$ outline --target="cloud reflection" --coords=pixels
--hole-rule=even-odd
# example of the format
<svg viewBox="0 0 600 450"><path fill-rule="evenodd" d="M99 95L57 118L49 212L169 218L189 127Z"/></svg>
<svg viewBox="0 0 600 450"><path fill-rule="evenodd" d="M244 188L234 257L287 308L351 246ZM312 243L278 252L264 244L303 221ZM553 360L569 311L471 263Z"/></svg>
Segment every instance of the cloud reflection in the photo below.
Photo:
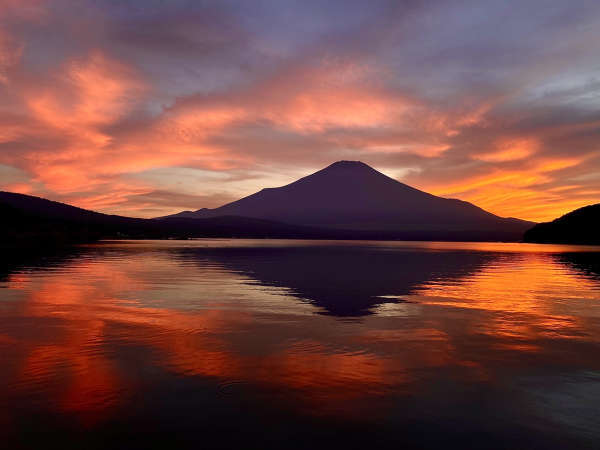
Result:
<svg viewBox="0 0 600 450"><path fill-rule="evenodd" d="M99 245L56 259L43 270L33 260L11 269L2 283L3 291L14 293L3 304L0 319L0 346L8 357L5 383L24 404L40 397L46 410L73 417L89 428L111 420L132 406L137 395L151 395L168 376L181 380L208 380L220 394L252 395L277 407L304 415L364 420L362 404L370 404L372 420L381 419L398 407L399 399L419 398L419 405L446 411L432 391L440 383L464 383L488 390L505 376L502 371L536 367L542 370L600 370L595 356L600 340L596 319L600 317L598 280L563 262L559 253L491 253L484 243L479 251L423 248L421 257L413 248L374 246L351 250L339 245L329 249L330 258L325 258L320 245L266 248L254 245L252 261L248 251L234 245L230 249L191 244L179 246L135 244ZM293 273L294 261L313 266L322 277L320 290L316 278L282 278L275 266ZM340 279L333 279L326 267L343 259L347 263ZM336 317L336 312L372 312L364 316ZM524 402L529 392L511 392ZM431 268L427 274L419 262ZM351 268L360 265L360 274Z"/></svg>

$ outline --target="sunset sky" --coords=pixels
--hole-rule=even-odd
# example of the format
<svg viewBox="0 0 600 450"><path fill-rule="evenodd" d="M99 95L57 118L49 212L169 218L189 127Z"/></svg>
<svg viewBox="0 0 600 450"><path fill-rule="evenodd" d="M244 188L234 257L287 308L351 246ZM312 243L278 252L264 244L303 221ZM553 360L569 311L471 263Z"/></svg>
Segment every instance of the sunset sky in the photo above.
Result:
<svg viewBox="0 0 600 450"><path fill-rule="evenodd" d="M437 195L468 200L496 214L538 221L549 220L578 207L600 202L600 1L334 1L70 1L0 0L0 189L36 195L103 212L148 217L204 207L214 207L264 188L286 184L341 159L361 160L400 181Z"/></svg>

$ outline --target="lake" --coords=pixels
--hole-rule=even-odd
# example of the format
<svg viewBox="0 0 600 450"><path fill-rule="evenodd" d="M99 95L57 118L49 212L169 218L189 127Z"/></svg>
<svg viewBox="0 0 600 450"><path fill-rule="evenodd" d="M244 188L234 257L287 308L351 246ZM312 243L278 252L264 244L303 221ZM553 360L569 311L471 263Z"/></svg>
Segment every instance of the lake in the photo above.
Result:
<svg viewBox="0 0 600 450"><path fill-rule="evenodd" d="M10 448L329 448L440 448L531 449L600 448L600 247L489 243L214 240L184 241L113 241L38 255L3 255L0 265L0 439Z"/></svg>

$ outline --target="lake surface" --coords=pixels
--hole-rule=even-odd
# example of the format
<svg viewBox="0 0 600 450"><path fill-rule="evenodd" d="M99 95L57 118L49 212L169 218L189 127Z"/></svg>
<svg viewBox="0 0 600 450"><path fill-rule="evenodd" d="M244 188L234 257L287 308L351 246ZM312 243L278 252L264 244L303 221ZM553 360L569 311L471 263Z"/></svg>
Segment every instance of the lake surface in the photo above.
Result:
<svg viewBox="0 0 600 450"><path fill-rule="evenodd" d="M600 247L475 243L216 240L186 241L133 241L107 242L46 255L4 255L0 263L0 440L10 448L366 448L472 448L493 449L600 448Z"/></svg>

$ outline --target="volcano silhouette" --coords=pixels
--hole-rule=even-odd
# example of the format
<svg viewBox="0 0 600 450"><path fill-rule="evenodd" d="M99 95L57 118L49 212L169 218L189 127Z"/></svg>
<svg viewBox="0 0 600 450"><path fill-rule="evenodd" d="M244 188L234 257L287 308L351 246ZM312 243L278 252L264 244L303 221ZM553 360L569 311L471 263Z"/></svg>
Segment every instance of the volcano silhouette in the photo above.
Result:
<svg viewBox="0 0 600 450"><path fill-rule="evenodd" d="M264 189L252 195L214 209L200 209L196 211L186 211L167 217L190 218L211 218L223 216L237 216L276 221L289 224L332 229L377 232L384 232L389 237L414 239L519 240L523 234L534 223L517 219L499 217L465 201L438 197L411 187L395 180L359 161L339 161L315 173L282 187Z"/></svg>

